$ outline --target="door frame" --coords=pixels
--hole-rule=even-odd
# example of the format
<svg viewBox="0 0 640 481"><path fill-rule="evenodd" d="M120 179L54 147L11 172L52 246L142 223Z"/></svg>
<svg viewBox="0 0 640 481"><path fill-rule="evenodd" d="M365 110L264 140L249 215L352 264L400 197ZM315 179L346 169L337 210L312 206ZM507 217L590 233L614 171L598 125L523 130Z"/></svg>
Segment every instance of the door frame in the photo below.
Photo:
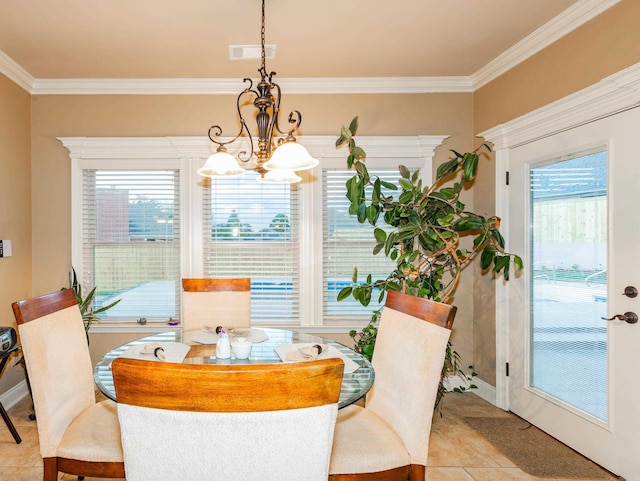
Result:
<svg viewBox="0 0 640 481"><path fill-rule="evenodd" d="M640 105L640 62L626 69L605 78L598 83L506 123L477 134L494 145L496 165L495 178L496 214L501 220L501 230L507 233L509 225L508 213L509 195L507 180L510 149L636 107ZM496 324L496 406L509 411L509 379L506 374L506 364L509 358L508 298L509 292L509 283L499 279L495 286ZM509 251L509 239L506 238L506 250Z"/></svg>

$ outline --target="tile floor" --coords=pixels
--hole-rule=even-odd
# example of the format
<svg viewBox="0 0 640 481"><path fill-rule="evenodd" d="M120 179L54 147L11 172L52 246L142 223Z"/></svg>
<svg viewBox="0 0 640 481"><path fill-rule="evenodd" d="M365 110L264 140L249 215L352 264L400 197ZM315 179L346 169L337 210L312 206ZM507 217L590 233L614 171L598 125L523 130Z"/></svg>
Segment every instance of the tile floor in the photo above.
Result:
<svg viewBox="0 0 640 481"><path fill-rule="evenodd" d="M462 416L510 416L512 415L493 406L472 393L451 393L446 397L441 416L435 415L431 437L426 479L430 481L531 481L535 480L556 481L569 481L569 479L538 478L529 475L520 470L498 450L463 421ZM17 446L7 428L0 421L0 481L40 481L42 477L42 463L39 452L36 423L28 419L29 400L25 398L8 411L22 439L22 443ZM69 481L78 479L74 476L60 475L59 480ZM84 478L88 481L94 481L99 478ZM577 478L570 478L570 481L584 481Z"/></svg>

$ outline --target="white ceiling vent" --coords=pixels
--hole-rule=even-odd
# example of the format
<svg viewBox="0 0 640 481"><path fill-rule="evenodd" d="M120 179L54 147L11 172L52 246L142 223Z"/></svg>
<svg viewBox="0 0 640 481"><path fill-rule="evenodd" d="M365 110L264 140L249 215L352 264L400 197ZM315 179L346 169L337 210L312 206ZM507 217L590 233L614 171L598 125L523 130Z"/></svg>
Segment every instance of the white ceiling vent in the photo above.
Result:
<svg viewBox="0 0 640 481"><path fill-rule="evenodd" d="M230 60L236 60L261 59L261 45L230 45L229 48ZM265 55L266 59L271 59L275 58L276 48L276 44L265 45Z"/></svg>

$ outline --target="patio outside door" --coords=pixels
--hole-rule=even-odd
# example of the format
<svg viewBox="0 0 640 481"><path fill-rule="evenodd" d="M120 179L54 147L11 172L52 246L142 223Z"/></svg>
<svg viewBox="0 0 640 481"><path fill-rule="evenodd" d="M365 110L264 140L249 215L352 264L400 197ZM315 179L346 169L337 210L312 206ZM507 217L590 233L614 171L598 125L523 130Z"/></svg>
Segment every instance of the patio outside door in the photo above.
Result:
<svg viewBox="0 0 640 481"><path fill-rule="evenodd" d="M637 434L640 430L640 386L637 375L640 368L640 323L631 324L620 320L602 320L626 312L640 313L640 298L623 295L626 286L640 287L640 211L637 198L640 193L640 159L638 152L640 107L608 117L509 150L509 250L522 255L525 260L524 274L508 282L509 326L509 409L614 473L630 480L640 481L640 447Z"/></svg>

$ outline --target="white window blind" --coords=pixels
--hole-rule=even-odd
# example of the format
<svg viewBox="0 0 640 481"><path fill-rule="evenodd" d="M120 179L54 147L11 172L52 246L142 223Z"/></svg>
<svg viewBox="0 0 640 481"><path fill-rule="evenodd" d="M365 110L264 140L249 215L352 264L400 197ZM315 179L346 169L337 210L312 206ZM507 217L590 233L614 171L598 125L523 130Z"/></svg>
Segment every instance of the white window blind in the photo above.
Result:
<svg viewBox="0 0 640 481"><path fill-rule="evenodd" d="M607 202L607 152L601 148L582 152L534 166L530 171L531 228L530 239L532 265L530 269L531 294L530 361L530 386L602 420L607 420L608 413L607 396L608 380L607 307L608 276L607 271L608 233Z"/></svg>
<svg viewBox="0 0 640 481"><path fill-rule="evenodd" d="M101 315L101 320L118 319L165 319L178 316L180 267L179 170L100 170L84 169L83 174L83 271L81 277L85 294L96 285L95 309L121 298L121 302Z"/></svg>
<svg viewBox="0 0 640 481"><path fill-rule="evenodd" d="M368 223L360 224L355 216L349 214L349 201L346 197L346 181L354 175L354 170L344 169L323 169L323 190L325 198L323 209L323 311L325 320L341 320L370 319L372 311L379 308L378 300L379 292L374 291L370 305L365 307L351 297L338 302L336 297L342 288L352 284L353 268L357 267L360 281L365 280L368 274L372 274L373 280L384 279L395 267L395 263L387 258L382 251L375 256L371 253L376 243L373 234L374 227ZM377 176L389 182L396 183L400 176L397 167L386 169L368 169L372 177ZM383 194L388 195L394 192L384 190ZM385 224L381 221L379 228L386 228Z"/></svg>
<svg viewBox="0 0 640 481"><path fill-rule="evenodd" d="M247 172L244 176L232 179L212 179L210 189L204 189L203 210L203 232L204 276L215 278L250 277L252 297L252 322L273 321L288 323L298 323L300 314L299 259L299 193L296 185L258 183L256 172Z"/></svg>

